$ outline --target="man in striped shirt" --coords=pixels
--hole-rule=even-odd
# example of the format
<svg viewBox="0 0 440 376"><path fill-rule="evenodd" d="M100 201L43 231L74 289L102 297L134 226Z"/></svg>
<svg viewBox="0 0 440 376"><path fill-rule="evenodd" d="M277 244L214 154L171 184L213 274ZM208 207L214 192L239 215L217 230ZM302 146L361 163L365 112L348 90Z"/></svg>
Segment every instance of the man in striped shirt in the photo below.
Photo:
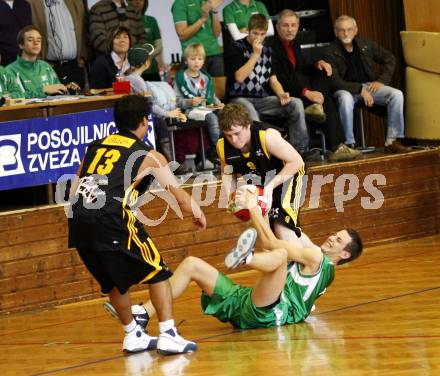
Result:
<svg viewBox="0 0 440 376"><path fill-rule="evenodd" d="M100 0L89 10L89 38L92 46L96 53L100 55L108 53L107 49L108 39L112 30L120 26L126 27L130 32L133 44L143 44L147 42L147 37L140 14L129 4L124 0Z"/></svg>

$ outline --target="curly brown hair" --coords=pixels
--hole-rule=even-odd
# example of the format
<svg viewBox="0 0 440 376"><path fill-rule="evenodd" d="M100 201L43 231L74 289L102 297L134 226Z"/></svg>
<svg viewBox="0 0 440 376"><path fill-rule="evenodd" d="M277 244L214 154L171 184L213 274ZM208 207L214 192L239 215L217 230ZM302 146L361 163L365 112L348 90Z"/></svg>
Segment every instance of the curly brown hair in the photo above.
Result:
<svg viewBox="0 0 440 376"><path fill-rule="evenodd" d="M231 103L226 105L225 106L218 116L219 120L220 129L223 131L227 131L231 130L232 126L236 125L247 126L248 124L252 124L252 120L248 112L244 106L240 104Z"/></svg>

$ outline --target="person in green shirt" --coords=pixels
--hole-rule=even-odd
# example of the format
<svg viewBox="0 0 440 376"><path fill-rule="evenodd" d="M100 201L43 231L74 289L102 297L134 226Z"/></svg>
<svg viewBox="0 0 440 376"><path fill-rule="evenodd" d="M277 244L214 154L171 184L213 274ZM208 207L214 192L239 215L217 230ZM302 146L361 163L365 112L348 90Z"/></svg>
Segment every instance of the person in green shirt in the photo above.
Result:
<svg viewBox="0 0 440 376"><path fill-rule="evenodd" d="M15 98L19 98L23 96L19 86L17 84L6 70L6 68L0 65L0 98L5 97Z"/></svg>
<svg viewBox="0 0 440 376"><path fill-rule="evenodd" d="M188 45L199 43L203 45L206 53L206 59L203 69L209 73L212 77L224 76L224 68L222 50L217 39L221 32L221 26L218 14L220 6L224 0L175 0L172 6L172 13L176 31L182 46L182 52Z"/></svg>
<svg viewBox="0 0 440 376"><path fill-rule="evenodd" d="M62 94L66 94L68 89L77 90L81 89L74 83L70 83L66 85L61 84L57 75L51 66L45 61L38 59L41 51L42 43L42 36L38 29L33 24L25 27L18 33L17 40L18 45L21 51L21 55L17 57L16 61L7 66L6 70L16 82L20 89L21 95L27 98L43 98L49 95Z"/></svg>
<svg viewBox="0 0 440 376"><path fill-rule="evenodd" d="M156 19L153 17L145 14L148 8L149 4L149 0L128 0L131 4L142 16L142 18L147 37L146 42L154 46L154 53L150 56L151 62L151 66L141 75L145 81L159 81L161 80L159 72L163 67L162 55L161 54L163 49L161 36L159 27Z"/></svg>
<svg viewBox="0 0 440 376"><path fill-rule="evenodd" d="M246 263L250 268L260 271L261 275L252 288L238 285L225 275L198 257L188 257L178 266L170 280L174 300L180 296L193 280L202 290L201 301L203 312L208 315L212 315L223 322L229 322L235 327L243 329L271 327L297 323L306 319L313 309L315 301L322 295L333 280L335 266L350 262L362 254L362 241L358 233L351 229L344 229L328 237L321 247L315 246L303 232L301 238L303 246L298 247L289 242L277 239L262 215L261 209L257 204L258 191L255 186L243 186L236 194L237 207L249 209L254 228L249 228L240 235L236 247L225 257L225 264L230 270ZM145 327L149 319L155 312L150 301L145 304L132 306L135 319L143 318ZM264 252L253 252L258 233ZM104 307L111 313L111 308L107 302Z"/></svg>
<svg viewBox="0 0 440 376"><path fill-rule="evenodd" d="M233 0L231 3L224 7L223 12L223 19L226 26L234 41L244 38L248 35L248 25L250 17L254 14L262 14L267 18L269 22L266 36L270 36L274 35L274 27L266 7L262 2L254 0Z"/></svg>

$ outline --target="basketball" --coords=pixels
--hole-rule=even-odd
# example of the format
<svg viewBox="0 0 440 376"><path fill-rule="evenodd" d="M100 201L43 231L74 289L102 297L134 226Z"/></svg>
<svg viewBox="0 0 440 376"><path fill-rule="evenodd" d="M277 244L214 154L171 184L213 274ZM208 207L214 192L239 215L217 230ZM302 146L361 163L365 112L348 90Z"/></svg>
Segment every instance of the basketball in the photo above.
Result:
<svg viewBox="0 0 440 376"><path fill-rule="evenodd" d="M232 214L238 218L243 221L249 221L250 219L250 213L248 209L243 209L237 208L234 203L231 208L231 210ZM259 186L257 186L258 192L257 203L259 207L260 207L262 211L262 215L265 216L267 209L267 201L265 196L264 195L264 191L263 187ZM231 200L235 200L235 191L231 196ZM244 187L249 187L249 189L256 186L254 186L249 185Z"/></svg>

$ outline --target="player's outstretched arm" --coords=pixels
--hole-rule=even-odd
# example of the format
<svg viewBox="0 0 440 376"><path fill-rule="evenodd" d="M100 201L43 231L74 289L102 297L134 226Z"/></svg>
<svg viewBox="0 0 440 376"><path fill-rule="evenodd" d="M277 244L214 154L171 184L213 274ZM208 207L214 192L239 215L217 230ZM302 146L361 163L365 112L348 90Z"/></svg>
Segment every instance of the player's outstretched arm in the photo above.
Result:
<svg viewBox="0 0 440 376"><path fill-rule="evenodd" d="M154 150L149 152L147 156L145 157L139 170L139 175L144 176L147 174L152 174L163 188L172 195L173 195L182 210L188 214L192 214L194 223L197 228L202 229L206 229L206 219L204 214L200 207L191 196L186 193L183 189L179 187L179 184L169 167L167 161L163 155Z"/></svg>

